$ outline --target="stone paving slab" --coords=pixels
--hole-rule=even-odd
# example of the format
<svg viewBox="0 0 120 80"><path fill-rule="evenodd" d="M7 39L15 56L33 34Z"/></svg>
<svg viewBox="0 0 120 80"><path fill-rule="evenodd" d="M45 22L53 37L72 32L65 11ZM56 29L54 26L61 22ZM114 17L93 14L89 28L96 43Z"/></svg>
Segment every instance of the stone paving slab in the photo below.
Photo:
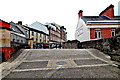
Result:
<svg viewBox="0 0 120 80"><path fill-rule="evenodd" d="M107 63L102 61L98 59L86 59L82 60L74 60L74 62L78 65L87 65L100 64L107 64Z"/></svg>
<svg viewBox="0 0 120 80"><path fill-rule="evenodd" d="M19 65L16 69L28 69L39 68L43 68L47 66L48 62L49 61L43 61L39 62L24 62Z"/></svg>

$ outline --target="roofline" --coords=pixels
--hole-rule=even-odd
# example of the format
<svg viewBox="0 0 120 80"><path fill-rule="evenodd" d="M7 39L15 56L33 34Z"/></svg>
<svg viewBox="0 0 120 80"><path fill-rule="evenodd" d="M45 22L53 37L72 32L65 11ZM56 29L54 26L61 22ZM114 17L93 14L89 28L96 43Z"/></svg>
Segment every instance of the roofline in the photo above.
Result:
<svg viewBox="0 0 120 80"><path fill-rule="evenodd" d="M85 24L88 25L120 25L120 24Z"/></svg>
<svg viewBox="0 0 120 80"><path fill-rule="evenodd" d="M3 27L5 26L1 27L0 28L1 29L8 29L6 30L12 31L12 29L11 28Z"/></svg>
<svg viewBox="0 0 120 80"><path fill-rule="evenodd" d="M49 35L49 31L48 31L48 34L43 31L41 31L30 27L32 24L36 23L36 22L47 28L45 25L37 21L36 21L30 25L26 27L33 30L38 31L38 32L42 32L43 34ZM47 30L48 30L48 29Z"/></svg>
<svg viewBox="0 0 120 80"><path fill-rule="evenodd" d="M0 20L1 21L6 23L9 24L11 24L1 19Z"/></svg>
<svg viewBox="0 0 120 80"><path fill-rule="evenodd" d="M100 17L98 16L80 16L83 17Z"/></svg>
<svg viewBox="0 0 120 80"><path fill-rule="evenodd" d="M36 22L37 22L42 25L45 26L45 25L37 21L35 21L35 22L31 24L31 25L35 23ZM29 24L29 26L30 26L30 25Z"/></svg>
<svg viewBox="0 0 120 80"><path fill-rule="evenodd" d="M33 30L47 35L49 35L49 33L47 34L45 32L32 28L29 27L29 29L33 31Z"/></svg>
<svg viewBox="0 0 120 80"><path fill-rule="evenodd" d="M25 35L24 31L23 31L17 26L20 26L21 28L22 24L21 26L17 24L15 24L14 22L9 24L11 25L9 26L16 26L18 30L19 29L22 33L23 34ZM16 31L16 33L17 33L17 32Z"/></svg>
<svg viewBox="0 0 120 80"><path fill-rule="evenodd" d="M80 16L83 17L101 17L99 16ZM113 16L116 17L120 17L119 15L117 16ZM108 16L104 16L107 17L108 17ZM113 19L112 17L111 19ZM109 17L109 18L110 18L111 17Z"/></svg>
<svg viewBox="0 0 120 80"><path fill-rule="evenodd" d="M112 5L109 6L99 14L99 16L105 12L107 11L105 10L108 10L110 8L114 8L114 5L110 4Z"/></svg>
<svg viewBox="0 0 120 80"><path fill-rule="evenodd" d="M32 30L43 33L44 34L49 35L49 33L47 34L42 31L32 28L29 27L24 25L24 27L28 28L28 29Z"/></svg>
<svg viewBox="0 0 120 80"><path fill-rule="evenodd" d="M89 22L120 22L120 20L101 20L99 21L86 21Z"/></svg>

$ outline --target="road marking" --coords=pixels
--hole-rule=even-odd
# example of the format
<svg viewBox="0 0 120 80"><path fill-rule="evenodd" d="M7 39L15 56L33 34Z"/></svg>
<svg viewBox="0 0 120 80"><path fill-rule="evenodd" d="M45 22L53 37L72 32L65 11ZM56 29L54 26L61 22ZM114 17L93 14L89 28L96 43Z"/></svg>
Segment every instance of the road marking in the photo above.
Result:
<svg viewBox="0 0 120 80"><path fill-rule="evenodd" d="M87 65L81 65L77 66L79 65L73 66L74 65L70 66L60 66L60 65L53 67L40 68L28 69L14 69L21 64L23 62L28 62L32 61L30 62L44 61L52 61L50 60L31 60L29 61L24 59L27 59L25 58L29 56L29 52L28 54L29 50L23 51L24 53L23 52L20 56L19 55L17 59L14 60L16 61L14 61L7 66L12 66L12 68L6 69L3 73L3 77L4 77L11 72L19 72L30 71L45 70L54 69L54 71L55 73L58 69L63 68L74 68L89 67L104 66L106 66L112 64L107 61L94 55L89 51L85 49L80 50L78 51L86 51L86 53L87 53L94 58L74 58L64 59L60 59L61 61L66 60L75 60L90 59L98 59L107 63L109 64L101 64ZM49 75L47 76L52 76L50 75ZM56 60L55 58L54 60Z"/></svg>
<svg viewBox="0 0 120 80"><path fill-rule="evenodd" d="M46 68L41 68L29 69L16 69L11 72L19 72L32 71L45 70L54 69L67 68L76 68L89 67L95 67L99 66L97 67L104 66L108 66L110 64L99 64L95 65L87 65L75 66L71 66L67 67L69 66L65 66L59 65L58 67Z"/></svg>
<svg viewBox="0 0 120 80"><path fill-rule="evenodd" d="M30 49L27 49L25 50L12 62L7 65L4 65L9 67L7 67L3 70L2 71L2 78L4 78L6 76L14 69L22 63L22 60L26 59L24 58L27 57L29 50Z"/></svg>
<svg viewBox="0 0 120 80"><path fill-rule="evenodd" d="M113 63L105 60L101 58L96 56L89 51L90 50L84 50L86 51L92 56L95 58L105 62L109 64L109 65L113 65Z"/></svg>
<svg viewBox="0 0 120 80"><path fill-rule="evenodd" d="M38 62L45 61L58 60L59 59L54 59L47 59L49 60L45 59L47 60L25 60L21 62ZM93 59L97 59L95 58L71 58L69 59L60 59L59 60L80 60Z"/></svg>

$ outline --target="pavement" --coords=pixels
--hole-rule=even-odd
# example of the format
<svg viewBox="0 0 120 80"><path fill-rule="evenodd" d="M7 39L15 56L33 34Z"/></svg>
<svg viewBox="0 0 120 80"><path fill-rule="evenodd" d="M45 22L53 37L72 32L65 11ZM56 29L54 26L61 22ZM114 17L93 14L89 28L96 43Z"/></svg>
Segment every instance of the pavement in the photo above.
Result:
<svg viewBox="0 0 120 80"><path fill-rule="evenodd" d="M95 49L25 49L14 61L10 62L3 63L1 64L2 70L2 76L3 80L9 78L7 79L16 78L105 78L118 79L120 74L120 69L117 68L113 61L110 60L110 57Z"/></svg>

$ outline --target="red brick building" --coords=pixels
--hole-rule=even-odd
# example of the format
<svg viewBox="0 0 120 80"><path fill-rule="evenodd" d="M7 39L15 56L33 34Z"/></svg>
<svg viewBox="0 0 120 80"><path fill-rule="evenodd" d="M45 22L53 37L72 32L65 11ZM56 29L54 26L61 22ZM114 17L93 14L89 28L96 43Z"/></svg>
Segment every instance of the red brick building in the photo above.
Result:
<svg viewBox="0 0 120 80"><path fill-rule="evenodd" d="M49 32L49 43L50 43L52 48L56 47L61 45L61 43L66 41L67 39L67 35L66 28L63 26L61 26L55 23L47 23L44 25L48 28Z"/></svg>
<svg viewBox="0 0 120 80"><path fill-rule="evenodd" d="M78 14L79 19L78 24L76 29L75 38L80 41L82 42L91 40L100 39L108 38L116 35L115 30L118 26L119 24L120 26L120 16L114 16L114 5L110 4L112 5L109 6L98 15L100 16L83 16L83 12L81 9Z"/></svg>

